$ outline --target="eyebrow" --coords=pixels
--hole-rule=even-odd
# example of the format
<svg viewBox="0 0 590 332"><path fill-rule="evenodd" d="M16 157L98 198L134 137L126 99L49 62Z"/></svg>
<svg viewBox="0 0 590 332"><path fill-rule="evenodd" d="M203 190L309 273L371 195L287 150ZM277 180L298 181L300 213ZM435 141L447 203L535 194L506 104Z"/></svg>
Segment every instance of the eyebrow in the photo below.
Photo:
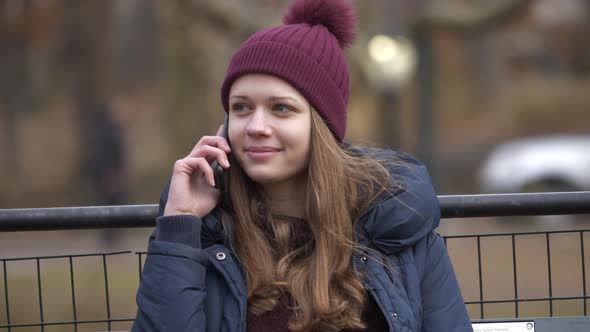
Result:
<svg viewBox="0 0 590 332"><path fill-rule="evenodd" d="M286 96L273 96L267 99L272 101L283 100L290 100L299 104L303 104L300 101L294 98ZM241 99L249 100L250 99L248 96L240 95L233 95L229 97L231 98L230 99L234 98Z"/></svg>

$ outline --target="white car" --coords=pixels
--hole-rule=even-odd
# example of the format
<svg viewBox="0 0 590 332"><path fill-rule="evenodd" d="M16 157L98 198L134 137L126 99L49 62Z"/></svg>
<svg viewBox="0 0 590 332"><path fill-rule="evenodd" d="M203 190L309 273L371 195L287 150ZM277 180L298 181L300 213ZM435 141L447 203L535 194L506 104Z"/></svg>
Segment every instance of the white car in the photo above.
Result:
<svg viewBox="0 0 590 332"><path fill-rule="evenodd" d="M567 191L590 190L590 135L552 135L513 140L500 145L495 148L484 163L480 175L481 189L487 193L544 191Z"/></svg>

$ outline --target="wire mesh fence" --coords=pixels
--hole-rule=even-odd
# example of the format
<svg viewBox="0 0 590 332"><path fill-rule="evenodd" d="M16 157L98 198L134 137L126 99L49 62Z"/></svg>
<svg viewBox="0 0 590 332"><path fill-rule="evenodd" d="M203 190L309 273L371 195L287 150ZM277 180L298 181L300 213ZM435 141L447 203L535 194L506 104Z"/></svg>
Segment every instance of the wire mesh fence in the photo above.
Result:
<svg viewBox="0 0 590 332"><path fill-rule="evenodd" d="M471 319L576 316L588 316L589 249L590 229L506 232L483 234L444 235L444 239L455 269ZM126 330L130 328L135 316L135 293L139 284L146 251L113 251L76 254L20 257L0 257L0 299L0 331L105 331ZM464 216L465 212L455 206L455 211Z"/></svg>
<svg viewBox="0 0 590 332"><path fill-rule="evenodd" d="M8 331L17 330L22 331L22 328L38 327L38 330L44 331L51 327L59 327L59 331L64 331L64 327L68 326L77 332L80 326L103 324L105 330L111 330L115 322L132 322L134 317L116 317L111 310L112 295L109 289L109 278L113 272L109 276L108 258L113 256L136 255L139 261L139 270L141 270L141 261L143 253L133 253L129 251L114 252L64 255L29 257L0 258L2 263L4 310L5 316L0 322L0 328ZM43 263L52 264L59 264L60 262L66 264L66 268L61 271L61 277L67 280L70 289L66 292L60 293L61 299L70 302L69 308L61 308L69 311L70 315L59 320L47 320L47 291L52 285L45 286L47 277L47 271L41 268ZM91 257L99 258L99 267L103 289L102 299L95 297L89 298L81 297L77 292L74 266L77 260ZM34 266L35 289L23 294L22 286L18 285L21 274L11 275L9 271L12 264L30 261ZM100 300L104 300L104 316L91 319L86 319L79 317L79 308L80 302L88 302L95 303ZM26 302L27 316L16 319L10 311L16 302ZM15 295L11 286L15 286L16 290ZM37 317L33 317L32 312L37 312ZM24 301L22 295L29 297ZM31 293L36 293L33 297Z"/></svg>
<svg viewBox="0 0 590 332"><path fill-rule="evenodd" d="M543 231L470 235L446 236L445 241L457 270L465 275L458 274L459 279L471 278L471 282L464 280L464 288L473 283L478 283L471 291L463 290L465 302L473 318L485 319L492 317L506 317L565 316L588 315L587 271L589 250L586 245L590 239L590 230ZM469 257L460 251L469 250ZM460 250L453 250L455 245Z"/></svg>

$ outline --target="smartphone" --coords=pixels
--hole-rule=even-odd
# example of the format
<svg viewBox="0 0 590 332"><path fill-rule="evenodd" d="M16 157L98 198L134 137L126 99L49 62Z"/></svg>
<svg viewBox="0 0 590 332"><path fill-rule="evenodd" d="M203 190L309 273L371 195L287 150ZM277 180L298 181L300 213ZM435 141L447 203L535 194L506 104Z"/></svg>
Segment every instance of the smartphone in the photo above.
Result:
<svg viewBox="0 0 590 332"><path fill-rule="evenodd" d="M215 188L219 190L221 194L221 198L222 202L227 203L229 200L229 194L227 190L227 181L226 176L224 173L224 169L217 160L212 162L211 166L214 172ZM229 143L228 128L228 124L229 120L226 112L223 125L223 136Z"/></svg>

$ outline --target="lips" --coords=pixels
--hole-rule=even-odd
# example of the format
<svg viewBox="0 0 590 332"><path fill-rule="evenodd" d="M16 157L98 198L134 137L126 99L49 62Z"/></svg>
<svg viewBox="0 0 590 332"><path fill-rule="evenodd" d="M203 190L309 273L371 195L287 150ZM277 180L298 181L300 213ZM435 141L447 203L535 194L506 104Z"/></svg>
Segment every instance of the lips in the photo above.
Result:
<svg viewBox="0 0 590 332"><path fill-rule="evenodd" d="M247 152L258 153L273 152L277 152L281 150L280 149L272 147L262 146L253 146L251 147L246 148L246 149Z"/></svg>
<svg viewBox="0 0 590 332"><path fill-rule="evenodd" d="M265 146L251 146L245 149L246 155L252 160L256 162L264 162L278 154L282 150L277 148Z"/></svg>

